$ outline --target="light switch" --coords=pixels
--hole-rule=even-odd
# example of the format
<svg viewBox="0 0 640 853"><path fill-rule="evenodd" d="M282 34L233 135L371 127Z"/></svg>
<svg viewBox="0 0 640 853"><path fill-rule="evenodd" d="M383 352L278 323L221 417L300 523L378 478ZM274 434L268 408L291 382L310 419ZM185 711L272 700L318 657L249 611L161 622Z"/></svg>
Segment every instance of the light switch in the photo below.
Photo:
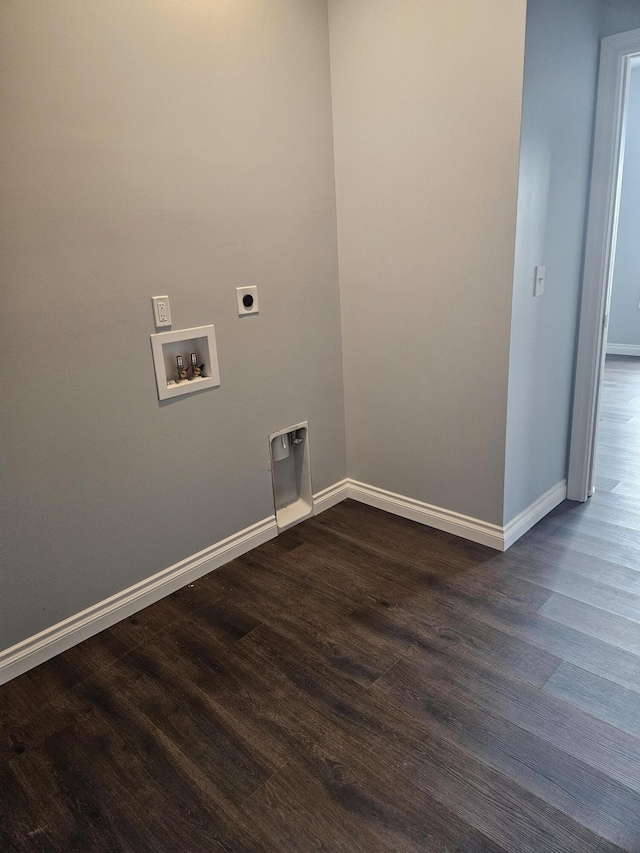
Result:
<svg viewBox="0 0 640 853"><path fill-rule="evenodd" d="M544 292L544 288L546 272L546 267L543 265L539 265L535 267L535 272L534 297L542 296Z"/></svg>

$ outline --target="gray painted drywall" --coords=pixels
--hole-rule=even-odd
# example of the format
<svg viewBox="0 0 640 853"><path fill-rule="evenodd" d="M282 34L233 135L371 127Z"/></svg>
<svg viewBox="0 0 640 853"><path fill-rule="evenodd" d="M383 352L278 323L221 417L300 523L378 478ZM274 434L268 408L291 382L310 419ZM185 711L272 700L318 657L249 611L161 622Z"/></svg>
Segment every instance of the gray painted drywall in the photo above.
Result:
<svg viewBox="0 0 640 853"><path fill-rule="evenodd" d="M509 380L504 519L507 523L566 476L568 441L574 377L573 371L591 159L599 46L600 5L592 0L528 0L520 166ZM537 264L546 264L546 283L544 296L533 298L534 269Z"/></svg>
<svg viewBox="0 0 640 853"><path fill-rule="evenodd" d="M631 71L630 82L624 159L614 271L612 283L608 337L608 343L640 346L640 66Z"/></svg>
<svg viewBox="0 0 640 853"><path fill-rule="evenodd" d="M266 436L272 431L309 419L314 490L318 491L346 475L327 17L325 0L244 0L182 3L166 0L29 0L7 0L0 5L2 193L2 260L3 558L0 573L0 650L274 513ZM168 293L175 329L215 323L222 387L159 405L156 395L149 340L153 329L150 296ZM258 284L261 315L240 319L236 316L235 286Z"/></svg>
<svg viewBox="0 0 640 853"><path fill-rule="evenodd" d="M640 4L639 0L602 0L601 6L600 23L600 37L604 37L640 28Z"/></svg>
<svg viewBox="0 0 640 853"><path fill-rule="evenodd" d="M329 9L349 476L378 487L494 523L502 523L508 347L512 284L525 15L525 0L459 0L455 3L426 3L421 0L329 0Z"/></svg>

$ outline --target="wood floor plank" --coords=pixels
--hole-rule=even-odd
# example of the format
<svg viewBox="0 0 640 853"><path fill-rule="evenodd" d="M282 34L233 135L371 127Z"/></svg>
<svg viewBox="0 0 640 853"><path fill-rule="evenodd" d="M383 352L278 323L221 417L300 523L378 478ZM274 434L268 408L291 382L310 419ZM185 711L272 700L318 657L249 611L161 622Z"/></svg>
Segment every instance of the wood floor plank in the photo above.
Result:
<svg viewBox="0 0 640 853"><path fill-rule="evenodd" d="M441 612L438 604L446 611L454 610L458 617L483 622L505 635L557 658L564 659L595 673L612 679L624 686L632 687L640 683L640 657L633 652L610 643L607 638L594 635L578 618L566 623L547 617L542 606L540 614L519 603L518 586L523 583L522 596L527 597L526 587L535 586L515 579L510 579L510 594L496 594L492 589L482 594L474 592L470 583L467 589L463 583L443 584L438 592L431 590L431 601L427 613L437 615ZM583 612L588 619L591 614L590 609Z"/></svg>
<svg viewBox="0 0 640 853"><path fill-rule="evenodd" d="M367 553L388 561L387 579L392 580L399 574L419 583L425 575L454 577L461 576L467 577L476 570L478 574L503 560L503 555L485 546L466 547L466 543L443 532L424 527L398 517L391 536L384 522L386 513L349 500L341 504L337 512L330 510L316 518L309 526L311 541L322 544L324 549L331 550L340 558L350 554L356 560L367 559ZM373 579L378 582L384 578L383 574Z"/></svg>
<svg viewBox="0 0 640 853"><path fill-rule="evenodd" d="M606 840L602 840L595 853L623 853L624 850L627 853L638 853L639 847L636 843L631 847L624 848Z"/></svg>
<svg viewBox="0 0 640 853"><path fill-rule="evenodd" d="M292 762L321 780L331 798L352 809L376 835L391 840L393 850L425 849L414 845L428 837L436 849L463 849L475 839L469 849L492 850L499 848L485 840L481 845L482 836L442 803L431 799L430 790L417 788L404 771L399 757L405 754L406 746L394 752L394 744L399 741L402 720L386 721L370 707L368 695L350 681L341 678L312 653L297 649L271 629L260 628L232 649L233 659L244 667L241 691L229 684L226 699L244 713L256 714L254 697L269 692L273 700L268 721L272 731L277 729L292 751ZM369 739L377 731L383 736L384 751L373 750ZM332 774L332 767L343 768L339 776L347 775L351 780L346 789ZM248 800L247 807L261 796L261 789ZM382 767L375 766L374 752L381 756ZM414 739L424 740L422 731Z"/></svg>
<svg viewBox="0 0 640 853"><path fill-rule="evenodd" d="M406 853L421 853L426 850L451 851L482 851L486 853L504 853L504 849L464 823L460 818L385 765L376 766L373 758L369 759L368 766L347 759L338 751L310 744L311 757L301 755L295 764L286 768L266 784L245 806L254 814L259 806L259 823L273 819L272 811L264 808L267 803L273 807L273 793L277 793L287 816L291 813L291 803L300 801L300 790L315 793L314 801L308 804L305 816L308 823L308 813L316 814L318 803L329 801L335 824L328 837L347 851L377 849ZM314 836L314 846L307 846L303 840L307 834L303 830L293 838L289 836L290 849L334 850L327 840ZM309 768L313 768L313 779L318 778L315 786L310 781ZM371 839L375 839L370 849Z"/></svg>
<svg viewBox="0 0 640 853"><path fill-rule="evenodd" d="M318 590L312 591L308 588L298 594L293 607L291 597L281 595L282 589L276 585L276 590L270 589L266 596L261 594L261 588L256 590L251 579L243 578L234 588L234 600L241 600L243 611L253 621L252 628L263 622L287 635L294 644L303 638L305 643L313 645L321 657L342 674L365 685L372 682L395 662L397 654L383 645L363 644L353 635L344 629L345 618L352 607L364 599L364 594L356 593L354 598L332 595L318 583ZM193 615L201 621L203 610ZM243 593L240 599L237 594L239 587Z"/></svg>
<svg viewBox="0 0 640 853"><path fill-rule="evenodd" d="M608 643L612 648L624 650L640 657L640 632L635 621L629 620L593 606L557 593L553 593L540 609L539 613L549 619L569 627L577 628L583 633ZM606 677L606 671L601 674Z"/></svg>
<svg viewBox="0 0 640 853"><path fill-rule="evenodd" d="M618 517L615 511L622 510L628 520L632 514L637 517L638 507L637 495L631 496L620 493L616 491L618 485L623 485L619 483L614 488L609 491L596 491L592 497L587 503L589 507L607 507L614 511L611 515L611 520L616 521Z"/></svg>
<svg viewBox="0 0 640 853"><path fill-rule="evenodd" d="M99 775L92 772L91 757L95 752L84 752L83 728L79 727L77 740L71 729L63 728L50 738L48 749L30 750L10 763L21 783L33 814L37 816L29 831L43 835L54 851L82 849L112 849L116 851L130 851L135 843L145 852L150 848L144 841L144 826L138 818L131 820L131 809L126 801L119 807L117 819L112 804L103 798L101 788L110 775L106 765ZM114 784L109 793L113 797L123 793L118 780L113 780ZM102 760L108 765L109 757L101 742L99 752ZM29 838L22 838L23 849L30 849Z"/></svg>
<svg viewBox="0 0 640 853"><path fill-rule="evenodd" d="M605 494L601 494L588 501L582 512L583 519L587 522L593 521L600 522L617 527L621 527L632 536L640 532L640 513L638 513L637 501L625 497L614 492L610 492Z"/></svg>
<svg viewBox="0 0 640 853"><path fill-rule="evenodd" d="M632 500L636 500L640 499L640 482L635 481L630 478L626 478L620 482L611 492L612 496L621 496L629 498Z"/></svg>
<svg viewBox="0 0 640 853"><path fill-rule="evenodd" d="M509 780L465 751L393 711L393 707L384 701L385 714L375 708L379 700L345 684L337 684L332 674L317 665L312 676L306 675L311 664L299 659L286 642L274 632L261 629L250 637L250 644L256 647L255 652L314 700L325 715L368 749L366 765L371 775L371 785L383 772L396 781L386 786L391 791L409 779L438 800L442 807L452 807L465 822L506 850L521 851L555 850L562 851L595 849L598 837L565 814ZM349 760L357 776L366 772L356 750L350 748ZM489 814L486 810L486 798L494 804ZM333 737L327 746L334 747Z"/></svg>
<svg viewBox="0 0 640 853"><path fill-rule="evenodd" d="M608 680L594 675L564 662L550 678L545 686L545 690L596 717L640 739L640 693L622 687Z"/></svg>
<svg viewBox="0 0 640 853"><path fill-rule="evenodd" d="M30 802L21 779L15 773L10 760L0 761L0 849L5 853L20 853L26 849L49 853L61 848L61 833L65 817L60 814L59 809L46 812L41 808L42 802L33 804Z"/></svg>
<svg viewBox="0 0 640 853"><path fill-rule="evenodd" d="M606 493L611 491L621 482L615 478L606 477L605 475L596 475L595 484L596 492L601 492Z"/></svg>
<svg viewBox="0 0 640 853"><path fill-rule="evenodd" d="M381 679L375 687L425 724L429 730L438 729L448 738L465 747L495 769L513 779L516 783L555 805L595 832L607 834L607 839L625 845L633 844L640 836L640 794L631 791L605 774L561 750L550 749L548 740L531 734L519 726L498 715L499 709L491 713L473 701L472 696L430 677L420 681L413 679L405 684L394 681L394 673L390 672L386 678Z"/></svg>
<svg viewBox="0 0 640 853"><path fill-rule="evenodd" d="M135 709L135 704L123 702L121 696L102 686L85 682L73 689L79 699L89 709L73 727L66 727L46 739L41 750L46 762L40 774L48 781L50 790L60 790L75 819L77 837L67 840L66 850L82 849L80 838L89 837L84 849L155 850L163 838L169 849L205 849L248 852L254 848L247 828L235 823L238 812L215 784L203 788L199 771L187 754L173 745L161 726L157 726ZM100 774L95 774L95 755L100 755ZM140 806L145 808L144 820L140 820ZM129 792L136 792L134 801ZM33 750L24 755L31 757Z"/></svg>
<svg viewBox="0 0 640 853"><path fill-rule="evenodd" d="M640 595L591 579L587 579L575 573L561 569L544 566L532 567L528 565L521 565L516 569L512 569L511 573L515 576L541 586L554 592L635 622L640 622ZM640 580L640 571L637 578Z"/></svg>
<svg viewBox="0 0 640 853"><path fill-rule="evenodd" d="M23 724L33 716L37 714L57 695L69 689L83 678L83 674L72 664L71 655L67 654L56 657L44 663L35 670L29 671L0 687L0 732L7 731L10 726ZM6 742L3 738L2 746L7 746Z"/></svg>
<svg viewBox="0 0 640 853"><path fill-rule="evenodd" d="M621 524L614 524L609 521L602 520L593 517L588 514L582 514L578 512L573 516L568 516L562 519L562 527L568 538L574 534L586 534L592 538L596 536L603 545L609 543L609 551L615 551L621 546L640 555L640 531Z"/></svg>
<svg viewBox="0 0 640 853"><path fill-rule="evenodd" d="M610 538L602 538L594 527L588 527L582 532L566 528L561 524L554 524L548 525L543 522L528 534L528 540L548 542L590 556L598 557L632 569L637 569L640 564L640 549L615 541Z"/></svg>
<svg viewBox="0 0 640 853"><path fill-rule="evenodd" d="M244 806L243 810L260 829L265 844L271 844L274 850L300 851L309 850L331 853L351 853L355 850L366 850L372 853L393 853L399 849L395 837L393 845L387 844L356 815L352 815L342 804L336 795L327 794L314 776L298 767L288 765L272 777ZM353 801L359 800L359 812L363 811L363 795L358 796L352 783L350 794ZM404 846L402 851L408 851L415 848Z"/></svg>
<svg viewBox="0 0 640 853"><path fill-rule="evenodd" d="M521 575L526 574L526 580L532 580L537 570L548 571L556 569L569 571L572 575L578 575L636 595L640 595L640 567L636 570L601 558L583 554L574 550L547 542L545 543L526 537L509 550L509 561L504 570Z"/></svg>
<svg viewBox="0 0 640 853"><path fill-rule="evenodd" d="M533 685L542 686L561 662L561 658L496 628L487 622L475 618L473 611L458 606L457 598L443 593L432 593L428 612L411 602L402 602L394 606L388 602L372 602L350 614L349 630L365 638L380 638L394 648L399 656L405 656L410 650L420 650L428 655L437 650L452 647L470 659L502 668Z"/></svg>
<svg viewBox="0 0 640 853"><path fill-rule="evenodd" d="M427 663L419 661L402 661L376 683L376 690L391 682L402 689L402 684L426 678L437 679L464 695L468 695L487 712L502 717L587 764L604 772L622 784L640 794L640 744L636 739L601 722L542 691L511 679L494 670L458 659L451 654L438 661L434 654Z"/></svg>

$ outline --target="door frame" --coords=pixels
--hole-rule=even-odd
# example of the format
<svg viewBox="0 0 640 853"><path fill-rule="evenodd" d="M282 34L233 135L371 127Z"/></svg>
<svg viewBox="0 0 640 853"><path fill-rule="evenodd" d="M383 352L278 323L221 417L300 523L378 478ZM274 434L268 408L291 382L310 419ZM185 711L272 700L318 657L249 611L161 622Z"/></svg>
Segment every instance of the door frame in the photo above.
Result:
<svg viewBox="0 0 640 853"><path fill-rule="evenodd" d="M622 173L630 65L632 57L640 54L640 28L602 39L595 125L593 157L578 338L567 488L567 496L570 500L585 501L594 491L594 475L602 378L606 348L606 334L616 240Z"/></svg>

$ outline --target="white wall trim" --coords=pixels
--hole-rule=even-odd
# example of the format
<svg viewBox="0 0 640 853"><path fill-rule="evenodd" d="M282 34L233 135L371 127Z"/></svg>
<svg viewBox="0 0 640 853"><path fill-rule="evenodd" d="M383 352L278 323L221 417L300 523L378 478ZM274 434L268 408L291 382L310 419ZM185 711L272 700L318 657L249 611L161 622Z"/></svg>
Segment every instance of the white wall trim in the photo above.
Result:
<svg viewBox="0 0 640 853"><path fill-rule="evenodd" d="M166 596L182 587L278 535L275 515L269 517L108 598L24 640L0 653L0 684L5 683ZM348 480L344 479L313 495L314 515L330 508L348 497Z"/></svg>
<svg viewBox="0 0 640 853"><path fill-rule="evenodd" d="M5 650L0 652L0 684L5 683L166 596L180 588L277 536L278 530L274 515L269 517L82 611ZM557 484L504 527L490 523L350 479L345 479L314 494L314 514L318 514L348 498L498 550L503 552L566 497L566 481Z"/></svg>
<svg viewBox="0 0 640 853"><path fill-rule="evenodd" d="M349 480L346 478L313 495L314 516L334 506L349 497Z"/></svg>
<svg viewBox="0 0 640 853"><path fill-rule="evenodd" d="M5 650L0 653L0 684L8 681L168 595L180 588L276 536L277 532L275 517L270 516L142 581L84 610Z"/></svg>
<svg viewBox="0 0 640 853"><path fill-rule="evenodd" d="M584 502L592 490L602 370L605 350L607 315L619 206L630 58L640 52L640 29L608 37L602 40L599 75L593 157L579 327L569 459L568 498Z"/></svg>
<svg viewBox="0 0 640 853"><path fill-rule="evenodd" d="M510 547L539 521L567 498L567 480L563 479L506 524L503 529L504 547L505 551Z"/></svg>
<svg viewBox="0 0 640 853"><path fill-rule="evenodd" d="M567 481L563 480L554 486L508 523L504 527L400 495L353 480L349 480L348 496L353 499L385 511L493 548L499 551L505 551L547 514L564 500L567 494Z"/></svg>
<svg viewBox="0 0 640 853"><path fill-rule="evenodd" d="M502 527L446 509L432 505L353 480L349 480L349 497L355 500L388 512L496 549L502 552L504 540Z"/></svg>
<svg viewBox="0 0 640 853"><path fill-rule="evenodd" d="M640 357L640 345L631 345L625 344L607 343L606 348L606 354Z"/></svg>

